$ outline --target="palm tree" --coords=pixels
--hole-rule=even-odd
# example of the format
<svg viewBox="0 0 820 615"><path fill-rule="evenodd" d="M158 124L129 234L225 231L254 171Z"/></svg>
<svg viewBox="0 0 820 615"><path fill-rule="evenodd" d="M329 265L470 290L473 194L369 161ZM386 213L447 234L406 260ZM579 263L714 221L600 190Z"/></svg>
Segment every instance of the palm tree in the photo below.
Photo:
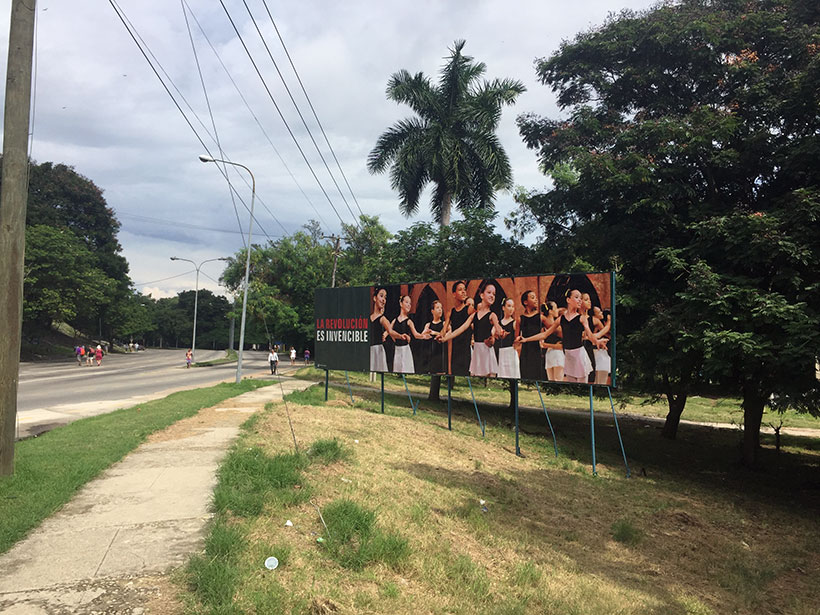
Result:
<svg viewBox="0 0 820 615"><path fill-rule="evenodd" d="M435 220L443 226L449 225L452 203L462 212L474 207L492 206L496 190L512 187L512 174L509 160L495 133L501 114L502 105L511 105L526 88L521 82L509 79L477 82L487 69L484 63L475 63L472 57L461 54L466 41L458 40L455 44L435 86L422 72L413 76L405 69L393 74L389 81L386 92L389 99L409 105L416 115L398 122L381 135L368 157L368 168L371 173L382 173L389 167L392 187L400 194L400 211L407 217L418 211L420 193L429 182L434 186L430 207Z"/></svg>

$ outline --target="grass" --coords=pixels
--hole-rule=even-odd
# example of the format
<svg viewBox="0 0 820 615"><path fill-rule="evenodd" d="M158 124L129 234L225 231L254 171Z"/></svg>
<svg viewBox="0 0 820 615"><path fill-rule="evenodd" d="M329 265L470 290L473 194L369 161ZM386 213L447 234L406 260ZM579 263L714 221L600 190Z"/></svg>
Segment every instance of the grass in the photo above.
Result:
<svg viewBox="0 0 820 615"><path fill-rule="evenodd" d="M204 553L191 559L184 573L184 581L191 594L188 599L209 614L238 613L245 612L235 602L235 595L251 578L257 579L258 563L274 553L279 561L278 571L291 566L293 547L285 541L261 540L253 525L269 518L272 513L294 508L308 501L313 491L305 481L304 472L312 463L324 467L352 459L352 452L335 439L320 439L313 443L306 454L266 454L259 445L248 445L258 433L260 419L257 414L243 425L242 436L229 452L219 471L213 502L214 518L211 523ZM385 531L376 525L377 513L349 500L340 499L324 506L322 519L327 528L315 544L328 556L346 568L359 571L376 562L396 567L408 556L408 541L394 532ZM256 612L273 613L287 612L280 608L288 593L274 580L264 579L264 586L246 587L246 600ZM270 413L272 408L269 404L265 412ZM255 538L252 544L248 539L249 535Z"/></svg>
<svg viewBox="0 0 820 615"><path fill-rule="evenodd" d="M637 546L641 541L643 537L643 533L628 520L624 519L620 519L612 524L611 528L613 539L618 542L627 546Z"/></svg>
<svg viewBox="0 0 820 615"><path fill-rule="evenodd" d="M739 399L700 396L694 395L689 397L682 417L683 421L742 425L743 413ZM618 414L664 419L669 410L665 400L653 401L647 396L614 389L613 394ZM542 394L549 411L553 409L589 412L588 388L582 387L575 388L565 385L547 385L541 383ZM770 424L779 425L782 418L783 427L820 429L820 418L790 410L782 414L768 411L764 414L763 425L767 428ZM475 379L471 382L478 402L501 404L505 406L509 403L509 392L499 380ZM522 383L519 389L519 405L540 409L541 403L535 385ZM430 376L413 375L406 378L410 391L415 396L428 397ZM455 378L453 397L462 401L470 401L470 393L466 378ZM324 371L311 367L299 369L295 376L313 381L324 380ZM370 382L368 373L348 372L351 385L373 387L380 384ZM393 374L385 374L385 389L392 392L405 391L402 379ZM609 399L605 391L595 388L596 409L603 412L609 412ZM344 372L330 371L330 382L347 386ZM442 379L441 395L446 401L447 389L446 379Z"/></svg>
<svg viewBox="0 0 820 615"><path fill-rule="evenodd" d="M15 443L15 470L14 475L0 478L0 553L5 552L29 531L67 502L82 486L137 447L151 434L164 428L181 419L196 414L200 409L212 406L223 400L269 384L262 381L246 380L239 384L221 384L213 387L175 393L170 396L106 414L79 420L36 437Z"/></svg>
<svg viewBox="0 0 820 615"><path fill-rule="evenodd" d="M323 516L327 527L324 541L328 554L343 567L355 570L361 570L366 566L375 562L383 562L390 566L396 566L406 559L409 553L408 541L395 533L386 532L375 527L376 513L348 499L338 499L324 506Z"/></svg>
<svg viewBox="0 0 820 615"><path fill-rule="evenodd" d="M206 367L220 365L235 362L237 361L237 352L232 349L227 349L225 357L208 361L196 362L191 365L194 367Z"/></svg>
<svg viewBox="0 0 820 615"><path fill-rule="evenodd" d="M617 437L611 424L597 419L598 477L592 476L588 415L571 413L552 418L561 454L556 459L542 412L522 412L521 457L516 456L509 412L501 407L481 406L488 428L483 439L471 404L453 403L452 432L447 429L446 405L423 402L414 417L404 391L388 391L383 415L377 393L356 389L353 406L345 389L331 390L326 404L323 385L288 397L289 411L301 450L325 453L306 456L298 483L284 490L310 492L310 499L281 497L269 492L256 515L241 516L229 510L216 516L237 529L234 549L212 550L216 570L207 578L222 578L225 601L202 602L206 589L189 588L196 613L328 613L332 612L485 614L696 615L740 613L801 615L814 612L820 593L812 572L820 567L820 501L816 486L820 449L817 439L792 437L779 456L764 437L767 472L751 473L736 465L738 433L694 426L673 443L659 438L657 427L639 420L624 420L620 426L634 478L626 479ZM280 404L274 404L245 431L236 451L276 459L293 448L290 430ZM277 571L264 571L263 561L270 554L281 558ZM374 536L393 537L380 544ZM237 576L224 576L230 566Z"/></svg>

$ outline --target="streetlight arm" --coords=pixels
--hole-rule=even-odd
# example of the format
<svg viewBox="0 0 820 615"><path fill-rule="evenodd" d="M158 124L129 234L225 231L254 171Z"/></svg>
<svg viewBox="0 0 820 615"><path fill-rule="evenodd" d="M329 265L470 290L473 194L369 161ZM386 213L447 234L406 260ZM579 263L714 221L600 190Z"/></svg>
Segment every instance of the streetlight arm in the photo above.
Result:
<svg viewBox="0 0 820 615"><path fill-rule="evenodd" d="M255 178L253 172L246 166L238 163L220 159L215 159L208 155L200 155L199 158L203 163L212 162L220 162L245 169L250 175L252 179L252 193L248 234L246 262L245 267L243 300L240 330L240 335L239 350L237 360L236 383L240 383L242 376L242 367L244 338L246 319L247 297L248 293L250 260L252 245L252 229L255 194Z"/></svg>

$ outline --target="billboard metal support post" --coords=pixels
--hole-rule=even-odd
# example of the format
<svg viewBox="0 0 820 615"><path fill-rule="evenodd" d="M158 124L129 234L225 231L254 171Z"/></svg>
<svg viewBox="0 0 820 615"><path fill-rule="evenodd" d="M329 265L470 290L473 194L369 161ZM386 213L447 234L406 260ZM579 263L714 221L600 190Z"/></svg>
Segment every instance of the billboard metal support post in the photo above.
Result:
<svg viewBox="0 0 820 615"><path fill-rule="evenodd" d="M478 420L482 433L482 437L486 436L485 435L485 428L483 423L482 423L475 398L474 392L471 385L471 381L469 375L467 378L474 406Z"/></svg>
<svg viewBox="0 0 820 615"><path fill-rule="evenodd" d="M412 410L413 410L413 415L416 415L417 404L414 404L414 402L409 390L407 383L405 374L402 374L402 377L408 397L410 401Z"/></svg>
<svg viewBox="0 0 820 615"><path fill-rule="evenodd" d="M351 385L350 385L348 372L346 369L345 373L347 385L349 393L351 400L351 405L355 404L352 393Z"/></svg>
<svg viewBox="0 0 820 615"><path fill-rule="evenodd" d="M613 399L611 393L611 388L607 385L607 389L609 396L615 425L626 468L626 476L628 479L631 475L630 469L627 460L617 419L616 412L615 412Z"/></svg>
<svg viewBox="0 0 820 615"><path fill-rule="evenodd" d="M451 401L451 397L453 377L451 376L447 376L448 382L448 429L452 431L451 417L452 417Z"/></svg>
<svg viewBox="0 0 820 615"><path fill-rule="evenodd" d="M511 380L514 404L515 416L515 448L516 456L523 457L520 450L519 441L519 414L518 391L518 380Z"/></svg>
<svg viewBox="0 0 820 615"><path fill-rule="evenodd" d="M328 394L329 374L329 370L325 368L325 401L328 401Z"/></svg>
<svg viewBox="0 0 820 615"><path fill-rule="evenodd" d="M557 440L546 408L543 399L540 389L540 385L538 381L536 381L536 385L541 403L543 409L545 414L550 431L554 442L554 446L555 456L558 457Z"/></svg>
<svg viewBox="0 0 820 615"><path fill-rule="evenodd" d="M593 388L591 384L589 387L590 415L591 441L592 453L592 460L593 476L597 476L596 463L595 437L594 422L593 397Z"/></svg>
<svg viewBox="0 0 820 615"><path fill-rule="evenodd" d="M384 414L384 372L380 373L381 389L381 413Z"/></svg>

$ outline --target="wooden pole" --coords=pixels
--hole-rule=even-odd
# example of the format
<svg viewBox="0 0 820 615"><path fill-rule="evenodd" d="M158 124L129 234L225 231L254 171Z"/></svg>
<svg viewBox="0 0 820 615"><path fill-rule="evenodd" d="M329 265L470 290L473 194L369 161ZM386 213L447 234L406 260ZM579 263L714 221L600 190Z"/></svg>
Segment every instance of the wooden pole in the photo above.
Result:
<svg viewBox="0 0 820 615"><path fill-rule="evenodd" d="M25 225L28 183L28 142L31 96L34 23L36 0L12 0L10 27L4 122L4 147L2 165L2 188L0 192L0 330L4 331L0 338L0 475L12 475L14 470L14 448L22 316L23 274L25 243Z"/></svg>

